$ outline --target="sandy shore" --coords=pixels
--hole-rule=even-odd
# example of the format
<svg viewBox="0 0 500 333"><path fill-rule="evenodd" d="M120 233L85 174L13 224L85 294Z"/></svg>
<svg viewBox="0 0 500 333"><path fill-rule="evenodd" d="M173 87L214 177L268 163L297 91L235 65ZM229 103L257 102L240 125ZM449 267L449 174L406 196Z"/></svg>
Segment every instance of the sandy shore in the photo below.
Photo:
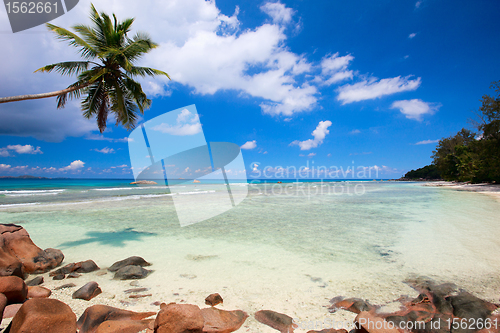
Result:
<svg viewBox="0 0 500 333"><path fill-rule="evenodd" d="M496 200L500 202L500 184L491 184L485 183L473 184L461 182L436 181L434 182L429 182L424 184L424 186L431 186L448 188L457 190L475 192L483 194L488 195L495 198Z"/></svg>

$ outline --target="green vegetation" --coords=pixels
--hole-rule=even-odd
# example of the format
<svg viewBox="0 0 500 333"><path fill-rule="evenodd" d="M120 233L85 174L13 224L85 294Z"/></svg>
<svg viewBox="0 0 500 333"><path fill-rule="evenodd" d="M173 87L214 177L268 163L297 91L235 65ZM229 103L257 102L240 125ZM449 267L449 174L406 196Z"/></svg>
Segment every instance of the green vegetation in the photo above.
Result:
<svg viewBox="0 0 500 333"><path fill-rule="evenodd" d="M440 180L441 178L440 174L437 169L438 168L434 165L432 164L421 168L407 172L403 178L407 180Z"/></svg>
<svg viewBox="0 0 500 333"><path fill-rule="evenodd" d="M484 95L481 100L482 104L478 113L479 121L476 127L477 133L464 129L460 130L456 135L441 139L432 155L433 163L429 166L407 173L404 178L410 179L421 178L426 178L427 172L431 175L433 166L442 179L450 181L459 181L477 183L481 182L500 183L500 80L493 83L491 87L497 95L495 96Z"/></svg>
<svg viewBox="0 0 500 333"><path fill-rule="evenodd" d="M101 133L105 130L108 113L113 112L117 123L128 129L135 128L138 111L142 114L151 104L139 83L134 80L138 76L142 77L160 75L169 77L167 73L156 69L135 66L133 63L146 53L157 47L146 33L136 33L132 39L127 36L134 19L130 18L119 23L114 13L112 18L103 12L99 14L92 4L91 13L92 26L76 25L72 28L80 35L51 24L47 24L48 28L55 33L58 39L65 41L78 49L83 60L63 62L45 66L35 71L46 72L56 71L62 75L78 75L77 81L65 89L48 93L0 98L1 103L32 99L37 99L57 96L57 108L63 108L68 98L79 98L84 95L81 105L84 117L89 118L96 117L98 127Z"/></svg>

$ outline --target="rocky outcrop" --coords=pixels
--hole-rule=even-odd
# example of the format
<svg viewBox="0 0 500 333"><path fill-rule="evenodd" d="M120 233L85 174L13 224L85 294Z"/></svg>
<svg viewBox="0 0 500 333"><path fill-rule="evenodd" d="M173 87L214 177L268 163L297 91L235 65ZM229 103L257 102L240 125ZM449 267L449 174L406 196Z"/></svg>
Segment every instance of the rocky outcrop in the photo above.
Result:
<svg viewBox="0 0 500 333"><path fill-rule="evenodd" d="M178 304L172 303L168 304L162 303L160 306L160 310L155 320L154 329L154 333L183 333L187 332L192 333L202 333L204 326L204 318L200 309L198 306L189 304Z"/></svg>
<svg viewBox="0 0 500 333"><path fill-rule="evenodd" d="M8 300L8 304L21 303L25 301L27 297L28 292L28 288L23 279L16 276L7 276L5 277L0 277L0 292L6 296Z"/></svg>
<svg viewBox="0 0 500 333"><path fill-rule="evenodd" d="M281 332L282 333L293 333L295 328L297 328L297 325L293 323L293 319L290 317L284 314L269 310L262 310L255 313L255 318L256 320Z"/></svg>
<svg viewBox="0 0 500 333"><path fill-rule="evenodd" d="M27 232L22 226L11 224L0 224L0 276L9 276L13 275L24 279L24 273L44 273L58 266L63 261L64 256L60 250L54 249L50 249L42 250L33 243Z"/></svg>
<svg viewBox="0 0 500 333"><path fill-rule="evenodd" d="M156 314L156 312L146 312L142 313L124 310L104 305L95 305L86 309L82 315L78 320L77 325L80 333L93 333L100 327L102 323L109 321L124 321L128 322L135 321L140 321ZM115 327L115 323L110 325ZM103 332L111 332L108 327L108 331ZM104 330L105 326L101 329Z"/></svg>
<svg viewBox="0 0 500 333"><path fill-rule="evenodd" d="M36 298L26 301L21 307L12 320L10 327L10 333L69 333L76 333L76 316L69 306L60 301L53 299Z"/></svg>
<svg viewBox="0 0 500 333"><path fill-rule="evenodd" d="M86 300L88 301L102 293L102 291L97 282L91 281L93 282L89 282L73 293L72 298L75 299L79 299Z"/></svg>

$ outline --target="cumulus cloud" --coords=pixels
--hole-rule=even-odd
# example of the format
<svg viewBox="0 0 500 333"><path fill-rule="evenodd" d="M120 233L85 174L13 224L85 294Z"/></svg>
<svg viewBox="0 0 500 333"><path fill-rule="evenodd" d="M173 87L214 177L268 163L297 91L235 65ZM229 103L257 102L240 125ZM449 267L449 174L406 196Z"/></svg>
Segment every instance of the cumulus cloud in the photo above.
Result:
<svg viewBox="0 0 500 333"><path fill-rule="evenodd" d="M409 34L408 38L411 39L412 39L418 34L414 33L410 33L412 34Z"/></svg>
<svg viewBox="0 0 500 333"><path fill-rule="evenodd" d="M405 118L421 121L424 114L433 114L440 108L441 104L434 104L425 102L419 99L413 99L411 100L404 100L396 101L392 103L391 108L395 109L399 109L401 113L402 113L407 117Z"/></svg>
<svg viewBox="0 0 500 333"><path fill-rule="evenodd" d="M315 153L311 153L306 156L310 157L308 158L313 157L317 154Z"/></svg>
<svg viewBox="0 0 500 333"><path fill-rule="evenodd" d="M101 149L100 150L96 148L97 149L93 149L94 151L99 152L105 154L115 153L115 150L112 148L105 147Z"/></svg>
<svg viewBox="0 0 500 333"><path fill-rule="evenodd" d="M82 168L83 168L85 163L80 160L76 160L72 162L67 166L59 169L59 171L76 171Z"/></svg>
<svg viewBox="0 0 500 333"><path fill-rule="evenodd" d="M327 121L320 121L317 127L312 133L314 139L309 139L305 141L301 141L295 140L289 145L298 145L301 150L309 150L318 146L322 144L324 139L329 132L328 128L332 125L331 121L325 120Z"/></svg>
<svg viewBox="0 0 500 333"><path fill-rule="evenodd" d="M400 92L416 90L421 85L421 79L419 78L411 80L409 75L405 77L397 76L399 77L389 78L378 80L374 78L353 84L349 84L339 87L337 99L344 104L366 100L374 99Z"/></svg>
<svg viewBox="0 0 500 333"><path fill-rule="evenodd" d="M268 2L261 6L260 9L267 14L272 18L274 23L287 23L291 21L294 13L294 9L288 8L279 2L274 3Z"/></svg>
<svg viewBox="0 0 500 333"><path fill-rule="evenodd" d="M241 147L241 149L249 150L253 149L257 147L256 140L252 140L254 141L248 141L244 144Z"/></svg>
<svg viewBox="0 0 500 333"><path fill-rule="evenodd" d="M11 165L4 164L0 164L0 171L5 171L11 168Z"/></svg>
<svg viewBox="0 0 500 333"><path fill-rule="evenodd" d="M1 148L0 149L0 156L4 157L11 156L13 155L9 154L13 151L19 154L43 154L40 147L38 147L34 148L33 146L29 145L8 145L7 147Z"/></svg>
<svg viewBox="0 0 500 333"><path fill-rule="evenodd" d="M419 145L432 144L439 142L439 140L429 140L431 139L427 140L420 141L416 143L415 144L415 145Z"/></svg>
<svg viewBox="0 0 500 333"><path fill-rule="evenodd" d="M351 134L357 134L361 133L361 131L357 129L355 129L350 132L348 133Z"/></svg>
<svg viewBox="0 0 500 333"><path fill-rule="evenodd" d="M172 125L164 123L152 127L152 130L159 131L163 133L167 133L173 135L180 136L193 135L201 132L202 130L201 124L199 120L199 116L193 114L188 110L184 108L178 116L176 120L176 125Z"/></svg>
<svg viewBox="0 0 500 333"><path fill-rule="evenodd" d="M318 81L326 85L330 85L342 81L346 79L352 79L354 74L352 70L346 69L354 58L351 54L344 56L339 57L339 52L329 56L324 57L321 62L321 77L316 77L316 81Z"/></svg>

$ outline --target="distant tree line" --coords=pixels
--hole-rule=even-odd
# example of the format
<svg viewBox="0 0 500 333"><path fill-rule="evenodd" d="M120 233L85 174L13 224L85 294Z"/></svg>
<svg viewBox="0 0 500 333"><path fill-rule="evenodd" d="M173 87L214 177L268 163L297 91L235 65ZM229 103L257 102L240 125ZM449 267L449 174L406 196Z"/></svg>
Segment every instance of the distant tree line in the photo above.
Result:
<svg viewBox="0 0 500 333"><path fill-rule="evenodd" d="M493 83L491 87L495 92L496 96L484 95L481 100L482 104L477 113L479 120L476 124L476 132L463 128L456 135L441 139L432 155L433 161L431 165L409 172L402 178L407 179L442 179L450 181L459 181L477 183L481 182L500 183L500 80Z"/></svg>

